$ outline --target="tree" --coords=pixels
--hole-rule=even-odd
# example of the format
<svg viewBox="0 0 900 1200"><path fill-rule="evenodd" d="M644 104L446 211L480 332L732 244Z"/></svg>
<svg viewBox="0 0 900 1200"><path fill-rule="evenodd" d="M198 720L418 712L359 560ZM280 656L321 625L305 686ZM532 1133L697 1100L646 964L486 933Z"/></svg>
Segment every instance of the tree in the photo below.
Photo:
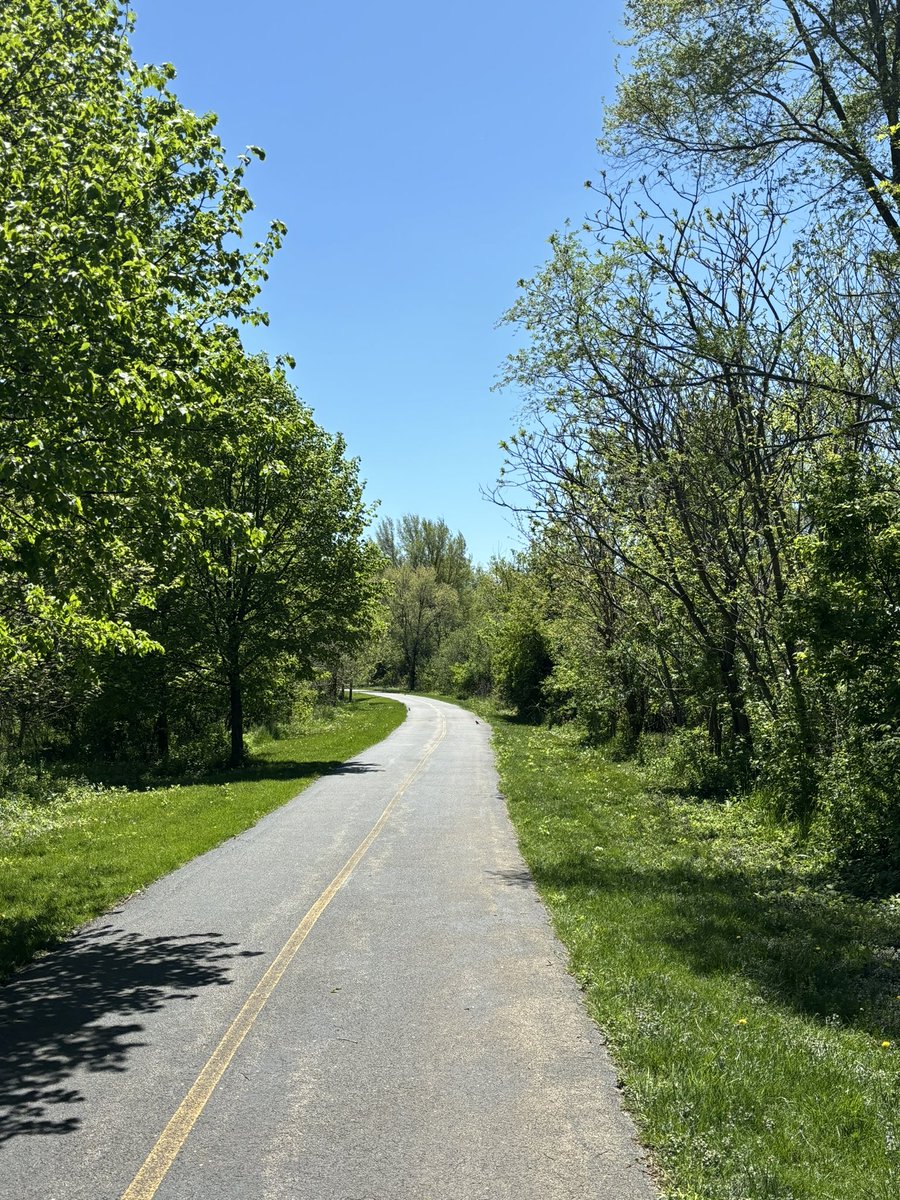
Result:
<svg viewBox="0 0 900 1200"><path fill-rule="evenodd" d="M541 585L532 555L532 562L522 559L512 563L494 563L494 573L497 585L494 591L495 609L491 632L492 662L495 693L499 702L515 709L518 716L529 721L539 721L548 707L543 688L552 667L546 620L547 597Z"/></svg>
<svg viewBox="0 0 900 1200"><path fill-rule="evenodd" d="M459 595L449 584L441 582L434 567L401 565L387 568L385 577L389 590L388 606L389 618L387 633L388 655L397 658L397 665L409 689L413 691L420 685L423 670L447 633L457 622L459 614Z"/></svg>
<svg viewBox="0 0 900 1200"><path fill-rule="evenodd" d="M472 583L472 566L467 553L465 539L461 533L452 534L443 518L434 520L407 513L396 523L390 518L382 519L376 531L376 541L380 549L392 566L427 567L434 570L438 582L449 585L462 594Z"/></svg>
<svg viewBox="0 0 900 1200"><path fill-rule="evenodd" d="M410 689L415 690L448 636L467 619L472 599L473 572L462 533L452 534L444 519L431 520L407 513L396 524L390 517L381 521L376 531L376 543L388 565L385 572L388 595L385 633L381 645L381 673L391 679L403 678Z"/></svg>
<svg viewBox="0 0 900 1200"><path fill-rule="evenodd" d="M789 807L799 816L813 804L817 747L802 665L803 647L788 616L798 537L809 526L808 483L828 435L871 447L889 429L893 372L878 349L893 320L877 295L868 300L856 293L844 309L839 295L805 291L803 260L780 248L781 223L771 190L740 194L714 210L687 192L674 216L644 187L608 193L596 222L597 246L574 234L554 239L554 257L544 272L527 284L509 318L530 332L531 343L512 359L508 380L526 391L526 424L508 443L508 476L530 488L534 512L567 563L563 576L585 614L596 610L594 663L604 663L611 692L619 689L631 726L653 695L681 720L706 725L712 746L747 777L758 737L786 721L796 733L798 790ZM583 645L588 626L569 613L566 621ZM851 278L839 256L834 277Z"/></svg>
<svg viewBox="0 0 900 1200"><path fill-rule="evenodd" d="M897 5L893 0L841 0L826 5L814 0L629 0L626 18L636 50L608 118L609 144L627 158L636 156L647 162L672 161L673 155L692 171L717 170L730 178L751 179L768 167L778 167L784 182L799 187L810 198L874 217L895 247L900 246L900 53Z"/></svg>
<svg viewBox="0 0 900 1200"><path fill-rule="evenodd" d="M147 641L130 627L129 614L147 603L164 544L191 517L182 485L192 472L182 456L185 424L215 404L220 343L232 339L222 321L263 319L251 306L284 228L277 224L263 243L247 249L239 241L242 218L252 205L243 183L247 157L228 167L212 115L198 116L179 104L171 89L172 68L138 67L127 42L132 18L119 0L13 0L0 9L0 411L0 668L8 691L49 644L94 652L104 646L147 649Z"/></svg>
<svg viewBox="0 0 900 1200"><path fill-rule="evenodd" d="M359 647L369 636L375 616L376 578L381 556L362 536L370 514L363 504L357 462L346 458L344 441L323 431L297 399L280 368L272 370L262 358L247 360L238 353L233 359L227 395L197 430L197 457L203 456L204 469L191 500L204 514L204 527L190 543L184 584L189 613L183 617L196 632L197 646L211 656L214 672L227 698L228 723L231 733L231 765L243 760L244 700L248 674L288 658L299 674L311 677L318 655Z"/></svg>
<svg viewBox="0 0 900 1200"><path fill-rule="evenodd" d="M823 739L822 784L832 839L845 858L858 865L869 882L875 877L895 892L900 874L900 811L896 783L900 760L900 485L900 467L881 456L870 456L837 437L828 440L808 493L813 524L798 544L800 567L792 601L792 617L805 647L804 669L811 685L818 689L817 699L827 734Z"/></svg>

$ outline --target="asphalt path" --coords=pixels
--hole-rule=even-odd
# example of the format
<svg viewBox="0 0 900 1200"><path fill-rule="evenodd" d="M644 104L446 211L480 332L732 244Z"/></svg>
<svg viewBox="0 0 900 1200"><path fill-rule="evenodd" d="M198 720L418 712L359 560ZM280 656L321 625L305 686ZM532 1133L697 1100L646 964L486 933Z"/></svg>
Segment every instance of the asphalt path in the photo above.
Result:
<svg viewBox="0 0 900 1200"><path fill-rule="evenodd" d="M5 1200L478 1200L651 1200L656 1194L622 1105L602 1039L590 1021L522 859L500 795L486 726L456 706L404 696L409 716L398 730L245 832L149 887L28 969L0 992L0 1197Z"/></svg>

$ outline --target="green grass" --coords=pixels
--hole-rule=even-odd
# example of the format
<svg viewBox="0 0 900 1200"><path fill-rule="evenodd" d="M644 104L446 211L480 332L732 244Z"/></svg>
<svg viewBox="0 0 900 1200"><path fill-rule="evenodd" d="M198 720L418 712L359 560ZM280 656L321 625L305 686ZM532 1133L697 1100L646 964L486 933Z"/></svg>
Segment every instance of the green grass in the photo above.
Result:
<svg viewBox="0 0 900 1200"><path fill-rule="evenodd" d="M667 793L652 783L652 770L613 762L578 745L573 732L523 726L476 705L493 724L502 787L527 860L584 989L589 1009L607 1036L629 1106L661 1172L666 1195L681 1200L893 1200L900 1196L900 900L864 903L829 886L820 855L778 831L748 805L703 804Z"/></svg>
<svg viewBox="0 0 900 1200"><path fill-rule="evenodd" d="M55 796L40 802L0 803L0 979L67 935L71 930L195 856L242 831L298 793L316 778L388 735L405 718L405 707L398 702L361 696L301 735L255 745L252 762L240 771L210 775L201 782L146 789L63 782Z"/></svg>

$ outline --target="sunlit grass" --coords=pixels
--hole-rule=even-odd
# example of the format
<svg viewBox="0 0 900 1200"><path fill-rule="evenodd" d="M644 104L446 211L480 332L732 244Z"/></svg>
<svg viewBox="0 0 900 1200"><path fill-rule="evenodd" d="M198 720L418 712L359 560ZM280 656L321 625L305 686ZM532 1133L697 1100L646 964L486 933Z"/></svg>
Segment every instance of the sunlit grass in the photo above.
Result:
<svg viewBox="0 0 900 1200"><path fill-rule="evenodd" d="M393 701L362 696L302 735L256 744L251 764L237 772L223 772L198 783L144 789L63 783L48 801L0 805L0 978L117 901L251 825L333 767L385 737L405 719L405 706Z"/></svg>
<svg viewBox="0 0 900 1200"><path fill-rule="evenodd" d="M588 1007L605 1033L624 1085L624 1095L665 1177L668 1197L682 1200L895 1200L900 1194L900 961L897 902L864 903L831 887L814 852L790 840L751 810L689 801L650 787L646 768L612 762L579 746L571 732L527 727L486 712L493 722L502 786L527 859L586 995Z"/></svg>

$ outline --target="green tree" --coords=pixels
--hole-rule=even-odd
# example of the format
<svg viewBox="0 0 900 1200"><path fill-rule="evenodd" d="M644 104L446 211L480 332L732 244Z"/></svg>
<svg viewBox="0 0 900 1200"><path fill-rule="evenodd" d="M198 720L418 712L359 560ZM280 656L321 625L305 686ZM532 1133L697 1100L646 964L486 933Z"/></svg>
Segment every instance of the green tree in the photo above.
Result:
<svg viewBox="0 0 900 1200"><path fill-rule="evenodd" d="M386 517L376 528L376 543L386 562L387 608L384 633L380 649L380 675L391 680L402 680L413 691L433 666L447 638L460 629L469 617L472 599L473 571L462 533L453 534L443 519L434 520L407 513L398 522Z"/></svg>
<svg viewBox="0 0 900 1200"><path fill-rule="evenodd" d="M444 519L433 520L413 514L406 514L397 523L390 518L382 519L376 531L376 542L391 566L426 567L434 570L438 582L449 585L461 594L467 590L472 580L472 566L467 552L465 540L461 533L452 534Z"/></svg>
<svg viewBox="0 0 900 1200"><path fill-rule="evenodd" d="M894 891L900 874L900 808L896 786L900 756L900 470L881 456L869 456L843 438L831 438L810 486L811 529L798 538L799 571L791 611L805 648L804 669L816 690L821 719L822 779L832 838L844 858L856 863L866 880L878 879Z"/></svg>
<svg viewBox="0 0 900 1200"><path fill-rule="evenodd" d="M407 687L413 691L420 685L423 671L447 634L459 620L459 594L449 584L441 582L434 567L403 565L388 567L385 577L388 588L388 622L385 641L388 661L403 678Z"/></svg>
<svg viewBox="0 0 900 1200"><path fill-rule="evenodd" d="M554 259L537 278L524 285L522 298L509 317L530 335L530 343L512 359L507 381L524 390L526 424L508 443L508 477L528 487L540 524L558 548L564 589L579 601L556 606L566 616L565 655L556 654L555 683L575 694L576 671L593 661L611 698L619 694L633 737L652 714L706 727L715 754L731 759L736 775L747 777L754 757L765 757L772 729L787 721L796 735L798 788L789 809L802 816L814 803L817 744L797 630L789 619L796 537L812 520L805 493L827 437L842 429L861 446L888 448L892 375L877 347L893 321L879 297L856 293L845 311L839 295L806 290L805 262L780 247L781 222L771 192L738 195L714 210L690 196L672 216L645 187L608 193L595 225L596 246L573 234L554 239Z"/></svg>
<svg viewBox="0 0 900 1200"><path fill-rule="evenodd" d="M243 183L247 157L228 167L212 115L198 116L179 104L171 88L172 68L139 67L129 49L131 17L119 0L12 0L0 9L0 406L0 672L6 676L6 693L39 660L48 672L47 645L92 653L105 645L147 650L148 641L130 627L129 614L148 603L154 572L167 540L191 516L183 485L192 472L184 457L184 425L215 403L217 362L221 356L221 321L262 319L251 306L283 228L276 225L264 243L247 249L240 244L241 220L252 205Z"/></svg>
<svg viewBox="0 0 900 1200"><path fill-rule="evenodd" d="M519 716L528 721L539 721L546 711L547 703L544 686L552 668L552 662L546 620L548 599L533 562L522 560L515 563L494 563L498 586L495 590L496 607L491 632L493 674L495 693L499 702L513 708Z"/></svg>
<svg viewBox="0 0 900 1200"><path fill-rule="evenodd" d="M784 186L796 187L809 198L872 215L896 247L900 245L900 79L897 8L893 0L842 0L824 5L816 0L628 0L626 20L635 50L608 117L610 144L625 157L657 163L676 157L692 170L717 171L733 179L757 178L762 168L777 166Z"/></svg>
<svg viewBox="0 0 900 1200"><path fill-rule="evenodd" d="M209 656L227 704L232 766L242 762L247 676L288 658L299 675L311 678L317 658L361 646L373 631L380 554L363 536L370 513L363 504L357 461L346 458L344 441L323 431L299 402L280 369L271 370L262 359L247 360L236 355L227 393L208 419L194 427L205 466L192 502L204 515L204 528L190 543L184 585L189 613L184 616Z"/></svg>

